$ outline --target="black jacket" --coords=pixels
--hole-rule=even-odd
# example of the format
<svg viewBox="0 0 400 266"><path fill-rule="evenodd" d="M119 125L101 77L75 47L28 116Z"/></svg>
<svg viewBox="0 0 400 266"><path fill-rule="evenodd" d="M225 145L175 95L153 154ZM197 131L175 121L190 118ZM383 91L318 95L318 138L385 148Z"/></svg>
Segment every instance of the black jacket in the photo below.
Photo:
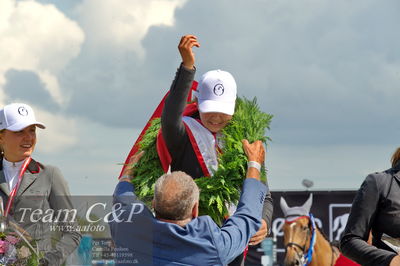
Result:
<svg viewBox="0 0 400 266"><path fill-rule="evenodd" d="M362 265L389 265L396 253L381 241L381 237L383 233L396 238L400 238L400 161L394 167L383 172L379 172L368 175L359 190L354 200L344 234L341 239L341 250L344 255ZM373 238L372 246L367 243L370 231L372 231Z"/></svg>

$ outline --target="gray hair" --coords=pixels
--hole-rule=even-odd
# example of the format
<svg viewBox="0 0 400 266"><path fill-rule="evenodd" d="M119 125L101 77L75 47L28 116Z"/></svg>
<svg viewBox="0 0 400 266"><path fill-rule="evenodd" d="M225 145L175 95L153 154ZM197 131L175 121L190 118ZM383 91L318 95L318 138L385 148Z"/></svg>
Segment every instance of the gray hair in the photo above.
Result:
<svg viewBox="0 0 400 266"><path fill-rule="evenodd" d="M157 218L160 218L177 221L186 219L191 217L191 212L195 204L199 199L199 189L197 185L190 176L183 172L179 171L176 171L169 174L165 174L158 179L155 184L154 197L154 208Z"/></svg>

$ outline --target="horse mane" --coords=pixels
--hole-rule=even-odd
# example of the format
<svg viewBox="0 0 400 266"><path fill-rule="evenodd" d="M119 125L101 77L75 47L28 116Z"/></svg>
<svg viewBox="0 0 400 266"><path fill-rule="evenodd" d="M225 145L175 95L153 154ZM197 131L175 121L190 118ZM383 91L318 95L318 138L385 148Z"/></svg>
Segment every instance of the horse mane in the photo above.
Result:
<svg viewBox="0 0 400 266"><path fill-rule="evenodd" d="M317 223L315 225L318 230L327 242L332 246L334 246L329 240L324 231L319 227Z"/></svg>
<svg viewBox="0 0 400 266"><path fill-rule="evenodd" d="M329 244L331 246L335 253L338 252L340 252L339 242L335 240L331 242L328 238L324 231L316 224L316 226L319 231L323 237Z"/></svg>

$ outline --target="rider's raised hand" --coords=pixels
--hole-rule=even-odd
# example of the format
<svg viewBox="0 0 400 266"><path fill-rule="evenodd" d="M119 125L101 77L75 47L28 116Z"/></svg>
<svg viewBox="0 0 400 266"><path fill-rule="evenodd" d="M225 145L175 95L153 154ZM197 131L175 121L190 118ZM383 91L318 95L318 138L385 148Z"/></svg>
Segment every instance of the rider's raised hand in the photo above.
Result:
<svg viewBox="0 0 400 266"><path fill-rule="evenodd" d="M186 35L182 37L178 46L179 51L181 55L182 61L183 66L189 69L194 69L195 57L194 53L192 49L195 45L195 47L200 47L200 45L197 40L197 37L193 35Z"/></svg>

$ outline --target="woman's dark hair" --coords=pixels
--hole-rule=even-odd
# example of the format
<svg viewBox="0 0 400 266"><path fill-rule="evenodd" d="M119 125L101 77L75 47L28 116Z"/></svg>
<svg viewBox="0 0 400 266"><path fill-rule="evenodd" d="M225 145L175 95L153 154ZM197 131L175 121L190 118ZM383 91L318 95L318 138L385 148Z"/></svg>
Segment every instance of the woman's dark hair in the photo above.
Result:
<svg viewBox="0 0 400 266"><path fill-rule="evenodd" d="M391 160L392 164L392 167L396 166L400 161L400 147L398 148L397 149L392 156Z"/></svg>

